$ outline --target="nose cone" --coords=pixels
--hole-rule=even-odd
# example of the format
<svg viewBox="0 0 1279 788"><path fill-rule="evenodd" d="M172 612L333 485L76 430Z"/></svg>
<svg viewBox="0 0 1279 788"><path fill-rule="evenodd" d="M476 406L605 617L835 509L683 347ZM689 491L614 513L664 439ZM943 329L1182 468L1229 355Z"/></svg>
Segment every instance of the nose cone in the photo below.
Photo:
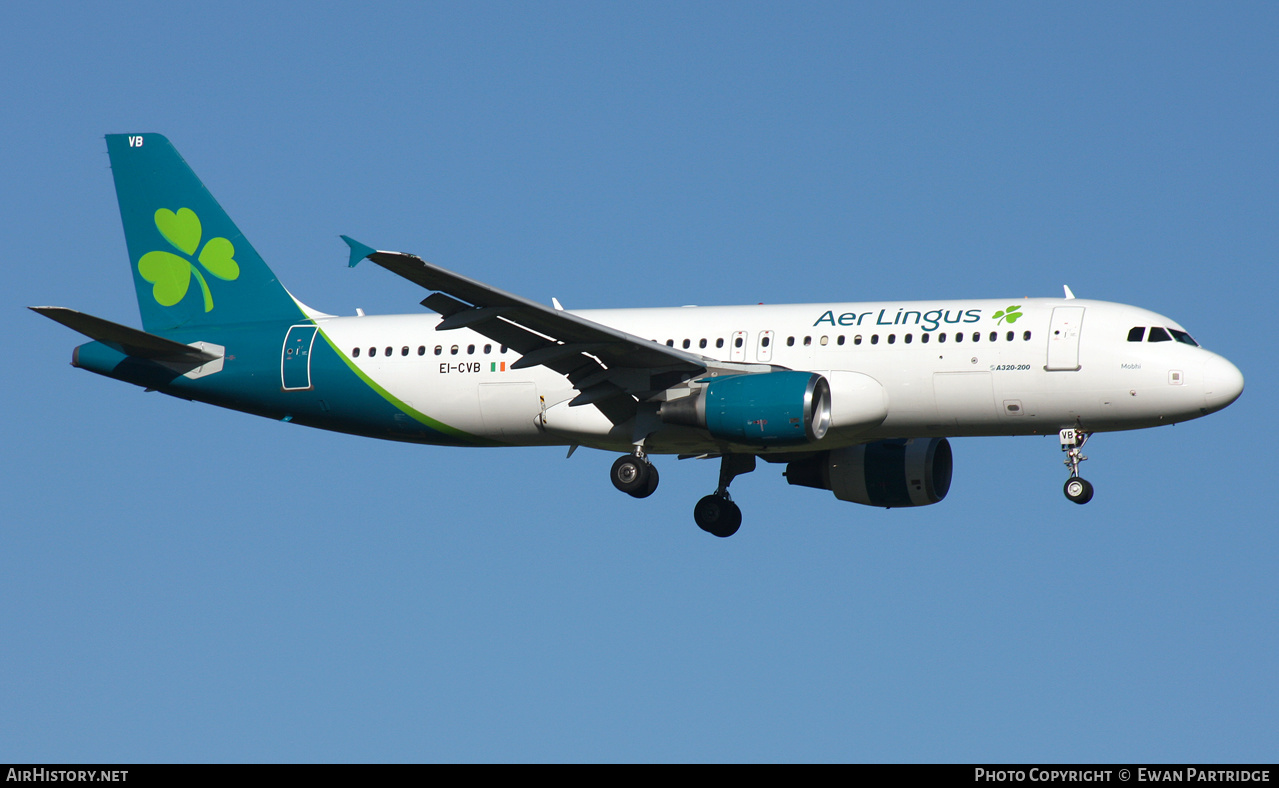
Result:
<svg viewBox="0 0 1279 788"><path fill-rule="evenodd" d="M1223 357L1215 355L1205 362L1203 373L1205 392L1205 403L1209 411L1219 410L1233 403L1242 393L1244 386L1244 379L1237 367Z"/></svg>

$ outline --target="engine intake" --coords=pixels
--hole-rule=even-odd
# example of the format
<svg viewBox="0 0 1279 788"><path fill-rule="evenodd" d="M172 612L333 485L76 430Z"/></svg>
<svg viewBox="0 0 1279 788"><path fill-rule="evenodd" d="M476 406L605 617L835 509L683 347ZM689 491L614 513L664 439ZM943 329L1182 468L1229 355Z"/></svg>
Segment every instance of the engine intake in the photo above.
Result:
<svg viewBox="0 0 1279 788"><path fill-rule="evenodd" d="M953 470L953 456L948 440L944 438L921 439L892 439L821 452L805 459L789 463L784 474L790 484L830 490L841 500L885 508L929 505L941 501L949 491Z"/></svg>
<svg viewBox="0 0 1279 788"><path fill-rule="evenodd" d="M829 385L822 375L795 370L720 377L689 396L664 403L657 413L664 422L707 429L714 437L735 442L765 446L795 444L818 441L826 435L831 423L831 398Z"/></svg>

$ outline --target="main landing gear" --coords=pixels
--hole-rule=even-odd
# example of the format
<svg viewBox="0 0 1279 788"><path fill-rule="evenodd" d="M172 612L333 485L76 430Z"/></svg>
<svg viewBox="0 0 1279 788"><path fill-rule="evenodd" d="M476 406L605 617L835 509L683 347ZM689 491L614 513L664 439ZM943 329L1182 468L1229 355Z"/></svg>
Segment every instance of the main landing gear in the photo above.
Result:
<svg viewBox="0 0 1279 788"><path fill-rule="evenodd" d="M725 454L721 458L720 480L716 492L699 500L694 509L694 520L701 529L717 537L724 538L731 536L737 532L742 522L742 513L739 507L732 501L727 489L735 476L754 471L756 466L756 459L754 455Z"/></svg>
<svg viewBox="0 0 1279 788"><path fill-rule="evenodd" d="M1064 493L1068 499L1077 504L1086 504L1092 499L1094 492L1092 484L1079 476L1079 464L1088 458L1082 454L1082 448L1090 435L1080 428L1068 428L1060 430L1059 435L1062 451L1066 452L1067 457L1064 462L1070 469L1070 477L1064 485Z"/></svg>
<svg viewBox="0 0 1279 788"><path fill-rule="evenodd" d="M718 489L714 493L699 500L694 509L694 519L702 530L721 538L731 536L737 532L742 522L742 511L732 500L727 489L736 476L753 471L756 467L755 455L738 455L730 454L722 456ZM610 475L613 485L619 490L636 498L646 498L657 489L659 478L657 467L650 463L641 446L636 446L633 453L619 457L613 464Z"/></svg>
<svg viewBox="0 0 1279 788"><path fill-rule="evenodd" d="M656 490L659 482L659 474L656 467L650 463L642 448L637 446L634 453L620 457L613 464L610 475L613 485L619 490L636 498L646 498Z"/></svg>

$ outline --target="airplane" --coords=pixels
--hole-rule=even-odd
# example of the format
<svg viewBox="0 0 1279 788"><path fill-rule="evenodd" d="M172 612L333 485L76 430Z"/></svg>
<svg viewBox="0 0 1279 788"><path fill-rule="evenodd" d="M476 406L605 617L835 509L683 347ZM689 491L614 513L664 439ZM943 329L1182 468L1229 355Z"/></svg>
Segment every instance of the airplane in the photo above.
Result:
<svg viewBox="0 0 1279 788"><path fill-rule="evenodd" d="M610 469L612 485L637 499L652 495L660 482L654 454L720 460L719 486L693 508L696 525L718 538L737 533L743 518L728 489L735 477L755 470L758 459L782 465L789 484L831 491L839 500L887 508L936 504L946 497L953 477L952 437L1057 434L1069 473L1063 492L1073 503L1086 504L1094 487L1078 474L1085 442L1096 433L1167 425L1220 411L1241 396L1245 379L1230 361L1201 347L1179 323L1136 306L1065 297L582 310L544 305L431 264L412 254L377 250L345 236L351 268L366 259L427 290L422 314L334 316L308 307L288 292L168 140L157 133L105 136L143 325L142 331L62 307L29 307L93 340L74 349L72 365L150 390L306 426L396 441L453 446L569 446L622 452Z"/></svg>

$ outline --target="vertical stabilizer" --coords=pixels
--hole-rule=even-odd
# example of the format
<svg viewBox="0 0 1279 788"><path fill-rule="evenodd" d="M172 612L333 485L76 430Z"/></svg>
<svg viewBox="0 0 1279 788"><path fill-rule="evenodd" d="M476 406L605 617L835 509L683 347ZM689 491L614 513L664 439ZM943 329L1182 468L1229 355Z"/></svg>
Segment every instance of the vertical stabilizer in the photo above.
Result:
<svg viewBox="0 0 1279 788"><path fill-rule="evenodd" d="M303 316L296 303L169 141L159 133L107 135L106 139L143 325L147 331L249 322L301 320Z"/></svg>

